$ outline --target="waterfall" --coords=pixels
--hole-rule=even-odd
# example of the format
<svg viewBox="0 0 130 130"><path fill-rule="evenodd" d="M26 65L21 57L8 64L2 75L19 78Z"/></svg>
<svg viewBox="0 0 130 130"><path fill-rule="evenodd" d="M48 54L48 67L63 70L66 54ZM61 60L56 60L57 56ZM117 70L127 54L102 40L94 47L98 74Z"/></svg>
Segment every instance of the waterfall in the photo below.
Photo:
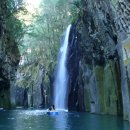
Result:
<svg viewBox="0 0 130 130"><path fill-rule="evenodd" d="M56 79L55 77L54 88L55 86L54 90L55 88L54 93L54 102L56 109L67 109L67 94L68 78L66 65L67 53L68 48L69 36L70 31L71 27L71 25L69 25L66 30L64 35L64 39L60 49L58 62L57 66Z"/></svg>

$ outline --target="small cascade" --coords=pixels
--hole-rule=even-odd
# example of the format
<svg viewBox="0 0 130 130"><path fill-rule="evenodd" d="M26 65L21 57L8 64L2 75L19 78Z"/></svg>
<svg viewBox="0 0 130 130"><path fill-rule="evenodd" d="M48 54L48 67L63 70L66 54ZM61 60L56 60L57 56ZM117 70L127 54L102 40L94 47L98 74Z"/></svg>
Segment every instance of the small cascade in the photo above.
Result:
<svg viewBox="0 0 130 130"><path fill-rule="evenodd" d="M67 89L68 83L68 77L66 65L67 53L68 48L69 36L71 28L71 25L69 25L65 32L64 37L64 39L60 49L58 62L57 66L56 79L55 77L54 88L55 86L54 91L54 102L56 109L67 109L67 95L68 87Z"/></svg>

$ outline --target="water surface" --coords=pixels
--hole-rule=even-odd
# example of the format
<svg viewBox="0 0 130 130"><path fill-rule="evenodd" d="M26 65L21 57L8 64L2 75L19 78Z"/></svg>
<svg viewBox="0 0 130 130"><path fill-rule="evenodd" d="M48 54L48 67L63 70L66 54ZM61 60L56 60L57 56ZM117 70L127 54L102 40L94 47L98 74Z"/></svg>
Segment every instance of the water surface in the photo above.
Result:
<svg viewBox="0 0 130 130"><path fill-rule="evenodd" d="M12 111L0 111L0 130L128 130L130 129L130 125L127 121L123 121L121 117L110 116L100 115L96 115L85 113L68 112L63 112L56 116L48 116L44 110L14 110Z"/></svg>

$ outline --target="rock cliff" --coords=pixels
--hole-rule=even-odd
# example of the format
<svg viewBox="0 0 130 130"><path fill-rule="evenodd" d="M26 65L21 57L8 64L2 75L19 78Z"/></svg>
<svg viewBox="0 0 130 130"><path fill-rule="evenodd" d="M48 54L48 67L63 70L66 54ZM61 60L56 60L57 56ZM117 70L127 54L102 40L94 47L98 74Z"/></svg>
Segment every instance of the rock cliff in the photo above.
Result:
<svg viewBox="0 0 130 130"><path fill-rule="evenodd" d="M20 56L17 44L15 40L11 37L11 33L9 29L8 29L6 25L7 11L6 13L7 9L6 1L1 0L3 1L0 2L0 107L5 108L10 108L12 104L13 106L14 100L14 94L12 92L14 86L15 76L16 78L15 73L17 69L20 57Z"/></svg>
<svg viewBox="0 0 130 130"><path fill-rule="evenodd" d="M80 4L77 4L77 6L80 10L78 23L74 24L70 35L70 39L68 61L68 66L70 77L69 86L70 90L69 95L69 109L75 109L81 111L89 111L93 113L102 113L116 115L123 115L124 119L128 120L130 121L130 91L129 77L130 79L129 70L129 47L130 39L129 41L130 17L129 18L130 10L130 2L127 0L103 0L105 1L99 0L82 0Z"/></svg>

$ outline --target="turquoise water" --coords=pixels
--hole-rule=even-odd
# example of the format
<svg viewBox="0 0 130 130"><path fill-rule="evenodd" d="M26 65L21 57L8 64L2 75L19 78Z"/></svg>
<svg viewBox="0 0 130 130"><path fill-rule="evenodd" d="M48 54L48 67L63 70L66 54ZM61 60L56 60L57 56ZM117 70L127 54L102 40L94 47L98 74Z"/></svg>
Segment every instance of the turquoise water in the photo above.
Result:
<svg viewBox="0 0 130 130"><path fill-rule="evenodd" d="M46 114L44 110L14 110L12 111L0 111L0 130L130 130L130 125L127 121L123 121L122 118L113 116L97 115L85 113L67 112L63 112L56 116L50 116Z"/></svg>

